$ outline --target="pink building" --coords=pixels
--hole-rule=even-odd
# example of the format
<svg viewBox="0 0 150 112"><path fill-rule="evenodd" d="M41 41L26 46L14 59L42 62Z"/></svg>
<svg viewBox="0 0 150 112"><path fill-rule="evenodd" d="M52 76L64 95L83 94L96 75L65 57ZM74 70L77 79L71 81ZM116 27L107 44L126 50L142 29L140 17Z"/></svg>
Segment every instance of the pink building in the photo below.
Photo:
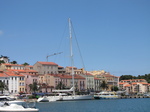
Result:
<svg viewBox="0 0 150 112"><path fill-rule="evenodd" d="M67 88L71 88L73 86L72 83L72 77L71 75L59 74L46 74L44 75L40 75L39 78L39 82L42 86L42 84L46 84L47 86L47 92L51 92L53 88L54 90L60 82ZM81 90L85 90L85 88L86 82L84 77L77 75L74 76L74 81L76 90L83 91ZM45 89L43 88L41 88L42 92L45 92Z"/></svg>

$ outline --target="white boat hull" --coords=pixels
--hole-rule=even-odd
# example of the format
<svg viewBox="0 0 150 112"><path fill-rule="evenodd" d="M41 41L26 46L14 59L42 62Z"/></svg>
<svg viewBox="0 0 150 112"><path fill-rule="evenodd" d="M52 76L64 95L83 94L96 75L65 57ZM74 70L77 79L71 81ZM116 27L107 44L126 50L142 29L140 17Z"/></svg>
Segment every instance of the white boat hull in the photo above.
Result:
<svg viewBox="0 0 150 112"><path fill-rule="evenodd" d="M72 96L64 96L62 97L62 101L68 101L81 100L92 100L93 98L93 96L91 95L76 95Z"/></svg>
<svg viewBox="0 0 150 112"><path fill-rule="evenodd" d="M94 95L94 98L97 99L116 99L120 97L114 92L110 92L104 91L105 92L96 93L98 94Z"/></svg>
<svg viewBox="0 0 150 112"><path fill-rule="evenodd" d="M57 101L67 101L80 100L92 100L93 98L93 96L91 95L73 95L75 96L71 95L73 96L48 96L44 98L45 97L42 97L37 100L37 102L41 102L50 101L48 102Z"/></svg>
<svg viewBox="0 0 150 112"><path fill-rule="evenodd" d="M119 98L118 95L94 95L94 98L97 99L115 99Z"/></svg>
<svg viewBox="0 0 150 112"><path fill-rule="evenodd" d="M47 96L43 96L43 97L38 98L37 102L49 102L49 98L48 100Z"/></svg>
<svg viewBox="0 0 150 112"><path fill-rule="evenodd" d="M39 109L31 108L24 108L23 106L15 104L12 104L7 106L5 105L0 107L0 112L39 112Z"/></svg>

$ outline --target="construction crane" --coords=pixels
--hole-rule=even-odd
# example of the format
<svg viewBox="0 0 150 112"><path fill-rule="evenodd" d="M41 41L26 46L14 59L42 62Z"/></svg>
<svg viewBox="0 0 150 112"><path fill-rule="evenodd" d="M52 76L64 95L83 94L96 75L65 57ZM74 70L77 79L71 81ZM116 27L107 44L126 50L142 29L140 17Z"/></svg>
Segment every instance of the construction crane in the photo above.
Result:
<svg viewBox="0 0 150 112"><path fill-rule="evenodd" d="M49 55L48 56L47 54L46 59L48 63L48 57L52 56L63 53L64 52L58 52L60 53L56 53Z"/></svg>

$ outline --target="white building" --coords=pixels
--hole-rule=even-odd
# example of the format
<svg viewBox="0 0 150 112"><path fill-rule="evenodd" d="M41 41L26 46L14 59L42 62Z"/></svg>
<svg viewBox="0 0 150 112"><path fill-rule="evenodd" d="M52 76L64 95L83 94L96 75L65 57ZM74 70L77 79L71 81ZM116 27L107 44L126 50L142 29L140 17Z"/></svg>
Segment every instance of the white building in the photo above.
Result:
<svg viewBox="0 0 150 112"><path fill-rule="evenodd" d="M93 75L89 73L84 73L86 74L79 74L86 79L86 89L90 91L95 89L95 85L94 76Z"/></svg>
<svg viewBox="0 0 150 112"><path fill-rule="evenodd" d="M21 92L25 92L25 83L24 76L19 74L16 74L12 72L5 72L1 71L0 74L0 81L4 82L5 84L6 86L7 84L8 89L7 93L6 91L4 91L4 95L6 93L17 94Z"/></svg>
<svg viewBox="0 0 150 112"><path fill-rule="evenodd" d="M6 56L2 56L1 54L0 60L6 62L4 63L9 63L9 58Z"/></svg>

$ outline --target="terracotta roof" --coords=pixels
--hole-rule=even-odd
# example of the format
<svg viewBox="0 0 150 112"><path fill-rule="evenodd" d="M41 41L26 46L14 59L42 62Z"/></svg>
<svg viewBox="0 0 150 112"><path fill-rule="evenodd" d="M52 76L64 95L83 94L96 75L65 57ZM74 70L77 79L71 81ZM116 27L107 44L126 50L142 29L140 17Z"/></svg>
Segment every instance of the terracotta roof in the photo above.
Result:
<svg viewBox="0 0 150 112"><path fill-rule="evenodd" d="M23 66L25 65L14 64L4 63L4 65L13 66Z"/></svg>
<svg viewBox="0 0 150 112"><path fill-rule="evenodd" d="M131 84L136 85L137 85L137 82L134 82Z"/></svg>
<svg viewBox="0 0 150 112"><path fill-rule="evenodd" d="M140 80L146 80L144 79L130 79L128 80L120 80L123 81L129 81Z"/></svg>
<svg viewBox="0 0 150 112"><path fill-rule="evenodd" d="M71 75L67 75L57 74L47 74L55 77L59 77L63 79L72 79L72 76ZM76 76L75 74L74 79L86 79L84 77L77 75Z"/></svg>
<svg viewBox="0 0 150 112"><path fill-rule="evenodd" d="M37 71L35 70L24 70L27 72L32 72L37 73Z"/></svg>
<svg viewBox="0 0 150 112"><path fill-rule="evenodd" d="M65 67L59 66L57 67L59 68L63 68Z"/></svg>
<svg viewBox="0 0 150 112"><path fill-rule="evenodd" d="M37 62L43 65L59 65L53 62Z"/></svg>
<svg viewBox="0 0 150 112"><path fill-rule="evenodd" d="M119 84L125 84L127 82L119 82Z"/></svg>
<svg viewBox="0 0 150 112"><path fill-rule="evenodd" d="M0 77L9 77L9 76L3 73L0 73Z"/></svg>
<svg viewBox="0 0 150 112"><path fill-rule="evenodd" d="M30 70L18 69L9 69L6 71L12 71L22 73L30 72L37 73L37 71L35 70Z"/></svg>
<svg viewBox="0 0 150 112"><path fill-rule="evenodd" d="M142 82L137 82L144 85L148 85L148 83Z"/></svg>
<svg viewBox="0 0 150 112"><path fill-rule="evenodd" d="M7 69L7 71L12 71L16 72L25 73L27 71L20 69Z"/></svg>
<svg viewBox="0 0 150 112"><path fill-rule="evenodd" d="M128 84L126 85L124 86L126 87L130 87L132 85Z"/></svg>
<svg viewBox="0 0 150 112"><path fill-rule="evenodd" d="M9 76L13 76L24 77L24 75L20 74L15 74L10 72L7 72L5 73Z"/></svg>

